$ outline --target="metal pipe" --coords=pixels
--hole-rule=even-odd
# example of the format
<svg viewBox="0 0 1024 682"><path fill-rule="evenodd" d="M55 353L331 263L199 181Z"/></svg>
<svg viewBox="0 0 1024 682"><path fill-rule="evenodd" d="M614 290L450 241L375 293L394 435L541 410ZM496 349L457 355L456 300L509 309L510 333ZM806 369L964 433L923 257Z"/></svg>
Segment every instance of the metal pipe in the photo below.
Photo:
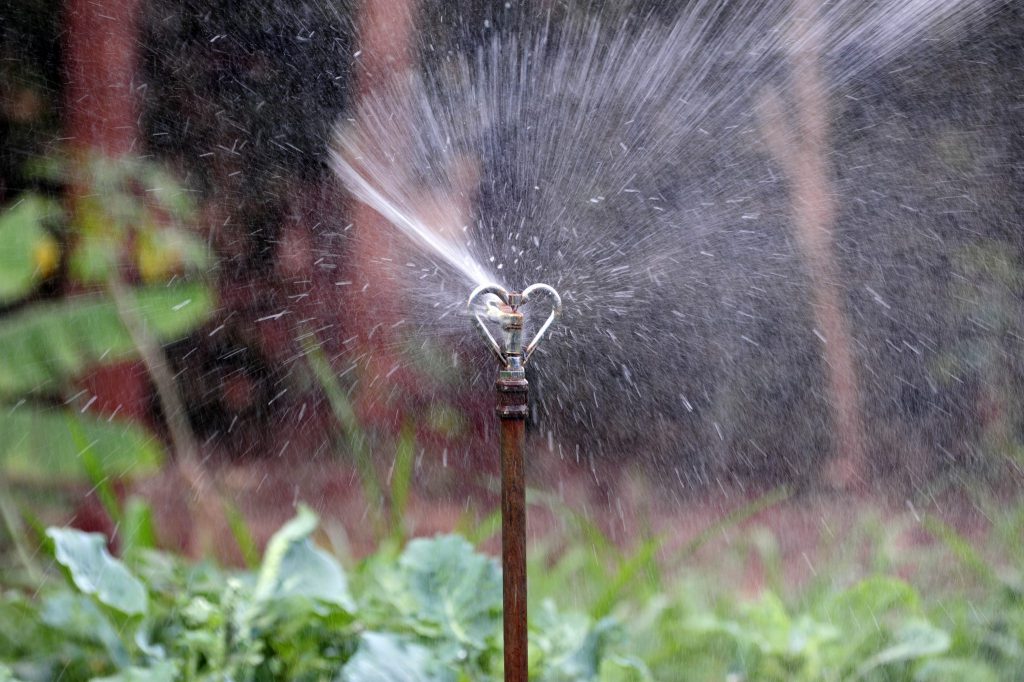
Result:
<svg viewBox="0 0 1024 682"><path fill-rule="evenodd" d="M528 386L522 366L512 370L501 369L497 382L497 409L500 425L503 603L504 658L506 682L527 682L528 663L525 475L525 428L528 411Z"/></svg>
<svg viewBox="0 0 1024 682"><path fill-rule="evenodd" d="M497 285L481 285L471 294L466 309L473 315L475 324L488 347L499 361L500 367L496 384L501 466L504 669L506 682L527 682L528 674L525 467L525 427L528 414L528 386L524 367L537 345L561 310L561 298L552 287L542 284L534 284L521 293L509 292ZM523 350L523 315L518 309L528 302L530 295L542 291L553 297L553 307L545 322ZM503 332L503 343L499 344L488 330L479 312L473 310L476 299L486 294L498 299L487 301L484 313L487 319L498 324Z"/></svg>

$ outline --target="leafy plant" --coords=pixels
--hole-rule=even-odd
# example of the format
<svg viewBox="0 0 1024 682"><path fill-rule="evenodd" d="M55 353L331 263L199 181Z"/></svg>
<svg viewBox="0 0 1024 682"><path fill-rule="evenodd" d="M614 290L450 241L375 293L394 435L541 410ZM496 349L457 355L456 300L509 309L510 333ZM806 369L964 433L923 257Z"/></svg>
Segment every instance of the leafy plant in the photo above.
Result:
<svg viewBox="0 0 1024 682"><path fill-rule="evenodd" d="M189 566L174 557L152 551L134 552L128 564L109 555L104 536L67 529L48 530L54 556L68 579L65 587L46 589L35 603L13 592L0 599L0 656L9 679L178 680L401 680L447 681L500 679L501 583L495 560L477 553L458 535L413 540L397 558L388 553L369 558L350 577L332 556L312 542L317 517L305 507L271 539L257 572L227 572L208 564ZM534 620L531 637L537 680L613 680L623 670L642 675L642 665L623 656L611 657L615 622L560 613L549 603Z"/></svg>
<svg viewBox="0 0 1024 682"><path fill-rule="evenodd" d="M256 569L232 572L207 563L194 565L144 547L126 545L123 561L110 555L103 536L66 529L49 529L50 550L67 579L63 587L50 580L30 597L13 590L0 597L0 669L8 679L117 680L299 680L456 682L501 679L501 583L498 565L458 535L413 539L398 553L392 541L349 572L315 541L318 519L304 507L295 518L275 533ZM1024 674L1024 600L1013 579L994 583L991 569L981 578L982 592L951 592L930 603L906 581L880 574L847 585L812 589L795 607L768 589L752 600L708 592L692 573L669 583L664 576L645 576L628 567L648 564L648 542L629 550L616 549L593 527L588 536L559 557L540 552L545 564L531 563L530 679L550 682L679 680L724 681L1012 682ZM940 536L971 572L983 559L948 528ZM586 583L594 583L584 597L587 613L564 610L565 602ZM580 560L586 553L603 557L607 568ZM601 581L622 574L633 577L613 587ZM145 518L125 509L122 517Z"/></svg>
<svg viewBox="0 0 1024 682"><path fill-rule="evenodd" d="M5 244L0 257L0 305L18 307L0 318L0 464L7 473L43 480L80 477L89 468L82 453L87 450L106 476L151 471L162 459L162 450L145 427L120 420L108 420L70 407L73 383L94 367L144 356L140 336L157 344L180 338L206 319L213 309L212 294L204 284L181 276L202 275L208 265L205 246L185 226L194 211L187 193L161 167L132 157L115 161L97 157L73 163L55 159L35 164L34 175L79 188L69 214L55 200L28 192L0 214L0 239ZM65 273L69 285L85 292L41 301L33 297L42 283L59 271ZM144 286L124 286L125 272Z"/></svg>

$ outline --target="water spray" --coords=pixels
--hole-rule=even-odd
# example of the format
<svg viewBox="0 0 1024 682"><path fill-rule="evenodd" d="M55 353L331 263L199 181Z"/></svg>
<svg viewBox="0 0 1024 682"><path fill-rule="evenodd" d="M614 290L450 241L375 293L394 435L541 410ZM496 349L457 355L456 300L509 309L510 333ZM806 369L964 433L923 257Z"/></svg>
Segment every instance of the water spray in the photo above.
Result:
<svg viewBox="0 0 1024 682"><path fill-rule="evenodd" d="M562 309L561 297L555 289L545 284L537 283L528 287L520 293L508 291L497 285L481 285L471 293L467 302L467 311L472 315L476 327L499 363L497 383L497 412L500 424L501 493L503 591L504 665L506 682L526 682L528 673L526 544L525 457L525 424L528 413L528 385L524 367ZM523 315L520 308L528 303L533 295L547 293L554 301L546 320L527 344L523 345ZM474 310L477 300L486 297L483 316L499 325L504 335L500 344L489 331L480 312Z"/></svg>

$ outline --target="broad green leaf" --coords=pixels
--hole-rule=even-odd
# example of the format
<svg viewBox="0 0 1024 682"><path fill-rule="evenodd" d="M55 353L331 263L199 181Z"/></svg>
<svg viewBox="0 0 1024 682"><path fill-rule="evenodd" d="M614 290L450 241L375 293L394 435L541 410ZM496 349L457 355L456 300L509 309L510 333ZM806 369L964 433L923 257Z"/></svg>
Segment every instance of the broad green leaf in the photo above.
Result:
<svg viewBox="0 0 1024 682"><path fill-rule="evenodd" d="M477 649L485 648L487 640L498 632L502 603L501 581L498 567L492 559L476 552L465 539L451 534L428 539L416 539L409 543L399 560L399 568L407 595L412 599L406 603L406 615L415 623L426 628L419 628L424 634L432 633Z"/></svg>
<svg viewBox="0 0 1024 682"><path fill-rule="evenodd" d="M94 231L85 231L80 234L71 254L69 261L70 273L76 282L82 284L96 284L104 282L117 265L121 240L118 235Z"/></svg>
<svg viewBox="0 0 1024 682"><path fill-rule="evenodd" d="M137 355L135 346L112 301L103 294L91 294L50 302L38 303L0 319L0 396L20 396L35 391L54 394L71 379L83 374L91 365L133 358ZM211 314L213 305L211 291L203 284L182 284L173 286L156 286L133 291L134 307L152 334L160 341L167 342L180 338L200 324Z"/></svg>
<svg viewBox="0 0 1024 682"><path fill-rule="evenodd" d="M132 666L114 675L94 678L91 682L173 682L178 679L178 672L177 667L173 662L161 661L150 667L142 667Z"/></svg>
<svg viewBox="0 0 1024 682"><path fill-rule="evenodd" d="M0 660L11 660L20 653L42 644L44 636L39 604L17 593L7 593L0 598Z"/></svg>
<svg viewBox="0 0 1024 682"><path fill-rule="evenodd" d="M120 666L129 664L129 655L114 626L107 617L89 597L68 591L60 591L46 598L42 605L41 616L44 623L58 633L61 639L92 643L100 645L114 664Z"/></svg>
<svg viewBox="0 0 1024 682"><path fill-rule="evenodd" d="M761 653L772 655L789 652L793 641L793 633L794 625L780 598L772 592L765 592L757 602L744 606L735 618L718 617L712 614L701 614L691 619L688 624L688 629L695 634L710 635L721 635L730 639L741 649L753 648Z"/></svg>
<svg viewBox="0 0 1024 682"><path fill-rule="evenodd" d="M87 533L68 528L49 528L46 535L54 542L56 560L66 568L73 583L83 593L94 597L101 603L126 615L143 615L147 612L148 598L144 585L130 573L122 563L110 555L106 546L106 537L97 533Z"/></svg>
<svg viewBox="0 0 1024 682"><path fill-rule="evenodd" d="M891 644L869 658L858 670L858 677L862 677L872 670L890 664L942 654L950 647L951 638L946 632L933 626L925 621L915 620L906 623L900 628Z"/></svg>
<svg viewBox="0 0 1024 682"><path fill-rule="evenodd" d="M56 268L59 258L59 250L56 242L43 226L45 220L60 213L60 207L53 201L37 195L28 195L11 207L0 212L0 268L0 304L7 304L27 296L46 275Z"/></svg>
<svg viewBox="0 0 1024 682"><path fill-rule="evenodd" d="M608 644L619 634L618 627L612 619L606 618L593 623L589 617L579 614L560 614L552 601L546 599L531 625L530 639L531 643L531 676L544 682L566 682L578 680L592 680L598 677Z"/></svg>
<svg viewBox="0 0 1024 682"><path fill-rule="evenodd" d="M346 576L338 563L328 554L314 545L309 537L319 523L316 514L307 507L300 506L297 516L282 527L270 540L260 570L254 596L256 601L269 601L294 597L304 598L336 606L351 613L355 611L355 604L349 592Z"/></svg>
<svg viewBox="0 0 1024 682"><path fill-rule="evenodd" d="M120 420L109 421L101 417L72 410L24 404L18 406L0 405L0 467L8 474L16 474L30 478L77 478L85 473L83 456L90 455L103 473L110 476L143 475L157 471L163 459L163 449L153 435L139 425ZM72 426L85 442L84 452L72 431Z"/></svg>
<svg viewBox="0 0 1024 682"><path fill-rule="evenodd" d="M764 653L773 654L785 653L790 650L793 623L784 605L779 597L771 592L766 592L759 601L751 605L746 609L742 623L744 628L749 636Z"/></svg>
<svg viewBox="0 0 1024 682"><path fill-rule="evenodd" d="M426 648L406 641L393 635L368 632L362 635L358 651L346 664L342 670L340 678L342 682L444 682L455 679L452 675L439 671L431 671L432 656Z"/></svg>
<svg viewBox="0 0 1024 682"><path fill-rule="evenodd" d="M895 577L877 576L862 581L847 590L838 593L827 599L820 610L819 618L833 625L844 634L848 645L852 645L851 637L858 641L868 636L875 637L886 624L889 618L916 614L920 607L920 599L913 587Z"/></svg>
<svg viewBox="0 0 1024 682"><path fill-rule="evenodd" d="M919 668L913 678L914 682L951 682L955 681L974 682L998 682L999 678L995 671L987 664L981 661L962 659L939 658L927 661Z"/></svg>
<svg viewBox="0 0 1024 682"><path fill-rule="evenodd" d="M644 662L638 658L614 655L604 659L601 663L598 679L602 682L653 682L653 676Z"/></svg>

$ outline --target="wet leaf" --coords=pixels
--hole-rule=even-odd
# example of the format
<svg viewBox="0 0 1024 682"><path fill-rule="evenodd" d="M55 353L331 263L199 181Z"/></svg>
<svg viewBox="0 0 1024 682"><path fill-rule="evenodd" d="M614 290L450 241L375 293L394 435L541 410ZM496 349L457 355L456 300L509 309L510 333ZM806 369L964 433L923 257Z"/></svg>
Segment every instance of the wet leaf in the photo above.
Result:
<svg viewBox="0 0 1024 682"><path fill-rule="evenodd" d="M95 678L90 682L173 682L178 679L178 670L175 664L166 661L157 663L150 667L142 667L132 666L114 675Z"/></svg>
<svg viewBox="0 0 1024 682"><path fill-rule="evenodd" d="M38 303L0 319L0 396L18 396L32 392L54 393L73 378L81 375L93 364L134 358L137 353L131 337L119 317L113 302L103 295L93 294L55 302ZM134 305L150 331L157 339L165 342L177 339L192 330L211 314L213 305L211 290L200 283L173 286L155 286L133 292Z"/></svg>
<svg viewBox="0 0 1024 682"><path fill-rule="evenodd" d="M68 592L61 592L47 598L42 605L41 616L44 623L55 630L63 640L94 643L99 645L105 650L111 661L117 665L128 665L129 655L114 626L110 620L90 598L84 595Z"/></svg>
<svg viewBox="0 0 1024 682"><path fill-rule="evenodd" d="M6 473L37 479L76 478L86 473L82 454L90 454L103 474L117 477L146 475L157 471L163 460L163 450L153 435L141 426L121 420L111 420L89 414L81 414L78 410L56 409L24 404L19 406L0 406L0 465ZM87 446L84 452L72 434L70 420L83 438Z"/></svg>
<svg viewBox="0 0 1024 682"><path fill-rule="evenodd" d="M944 631L933 626L929 622L917 620L908 622L902 625L891 644L875 654L864 663L858 671L858 677L863 677L873 669L899 662L908 661L944 653L949 648L951 641L950 636Z"/></svg>
<svg viewBox="0 0 1024 682"><path fill-rule="evenodd" d="M148 598L146 590L142 583L132 575L122 563L110 555L106 546L106 537L97 533L87 533L68 528L49 528L46 535L53 541L56 560L66 568L73 583L84 594L93 596L101 603L126 615L144 615L148 609Z"/></svg>
<svg viewBox="0 0 1024 682"><path fill-rule="evenodd" d="M23 298L33 291L39 282L55 269L59 253L56 242L43 225L47 219L60 215L60 207L53 201L37 195L28 195L13 206L0 212L0 259L0 304L7 304Z"/></svg>
<svg viewBox="0 0 1024 682"><path fill-rule="evenodd" d="M270 540L260 570L254 596L256 601L266 602L296 597L336 606L350 613L355 611L355 603L349 592L347 579L340 565L328 554L314 545L310 538L318 523L317 515L307 507L301 505L297 516L282 527Z"/></svg>
<svg viewBox="0 0 1024 682"><path fill-rule="evenodd" d="M426 648L412 643L393 635L368 632L362 636L358 651L344 667L341 673L341 682L393 682L399 680L406 682L443 682L454 681L454 675L431 671L432 656Z"/></svg>
<svg viewBox="0 0 1024 682"><path fill-rule="evenodd" d="M596 622L581 614L560 614L552 601L546 599L531 625L531 677L547 682L597 679L608 644L619 634L617 625L610 619L603 619Z"/></svg>
<svg viewBox="0 0 1024 682"><path fill-rule="evenodd" d="M496 563L491 559L474 551L473 547L461 537L448 535L427 539L417 539L410 542L398 561L398 572L390 599L413 629L426 636L443 638L459 645L478 650L485 649L488 641L499 633L502 601L500 573Z"/></svg>
<svg viewBox="0 0 1024 682"><path fill-rule="evenodd" d="M926 662L919 668L913 678L914 682L950 682L954 681L977 682L996 682L1000 679L990 666L980 661L961 659L934 659Z"/></svg>

